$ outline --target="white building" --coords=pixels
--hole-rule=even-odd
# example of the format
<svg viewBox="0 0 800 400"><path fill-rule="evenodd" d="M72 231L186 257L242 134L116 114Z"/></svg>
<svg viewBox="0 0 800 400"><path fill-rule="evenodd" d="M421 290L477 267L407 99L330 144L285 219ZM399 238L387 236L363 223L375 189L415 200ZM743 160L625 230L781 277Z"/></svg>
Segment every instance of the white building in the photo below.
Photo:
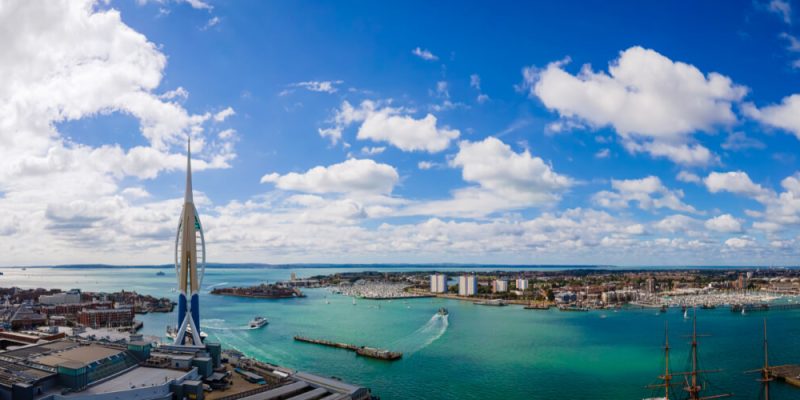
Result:
<svg viewBox="0 0 800 400"><path fill-rule="evenodd" d="M464 275L459 278L459 296L472 296L477 294L477 279L475 275Z"/></svg>
<svg viewBox="0 0 800 400"><path fill-rule="evenodd" d="M56 293L51 295L40 295L38 300L40 305L47 305L70 304L76 304L81 303L81 293L79 289L73 289L67 292Z"/></svg>
<svg viewBox="0 0 800 400"><path fill-rule="evenodd" d="M493 291L496 293L501 293L508 292L508 281L505 279L497 279L493 281Z"/></svg>
<svg viewBox="0 0 800 400"><path fill-rule="evenodd" d="M430 292L435 293L446 293L448 288L447 285L447 279L446 275L442 274L434 274L430 276Z"/></svg>
<svg viewBox="0 0 800 400"><path fill-rule="evenodd" d="M528 289L529 285L529 283L527 279L518 278L517 280L516 278L516 289L520 291L523 291Z"/></svg>

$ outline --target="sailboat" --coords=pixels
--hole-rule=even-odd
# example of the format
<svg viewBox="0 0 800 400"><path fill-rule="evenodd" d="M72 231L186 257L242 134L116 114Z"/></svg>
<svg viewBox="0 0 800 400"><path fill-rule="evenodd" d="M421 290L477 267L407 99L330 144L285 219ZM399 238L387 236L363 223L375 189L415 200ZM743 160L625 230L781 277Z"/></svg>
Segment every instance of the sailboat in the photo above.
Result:
<svg viewBox="0 0 800 400"><path fill-rule="evenodd" d="M354 296L352 299L352 305L354 306L356 305L356 301Z"/></svg>
<svg viewBox="0 0 800 400"><path fill-rule="evenodd" d="M685 319L689 319L688 313L688 309L684 308L684 312L683 317Z"/></svg>

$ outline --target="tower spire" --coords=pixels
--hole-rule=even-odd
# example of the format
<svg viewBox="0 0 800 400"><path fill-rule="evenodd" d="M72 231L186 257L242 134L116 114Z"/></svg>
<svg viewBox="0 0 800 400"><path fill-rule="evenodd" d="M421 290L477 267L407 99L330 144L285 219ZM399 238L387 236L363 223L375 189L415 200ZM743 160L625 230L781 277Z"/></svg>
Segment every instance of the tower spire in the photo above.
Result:
<svg viewBox="0 0 800 400"><path fill-rule="evenodd" d="M191 138L189 137L187 141L187 165L186 174L185 197L185 203L193 203L192 181L191 160Z"/></svg>

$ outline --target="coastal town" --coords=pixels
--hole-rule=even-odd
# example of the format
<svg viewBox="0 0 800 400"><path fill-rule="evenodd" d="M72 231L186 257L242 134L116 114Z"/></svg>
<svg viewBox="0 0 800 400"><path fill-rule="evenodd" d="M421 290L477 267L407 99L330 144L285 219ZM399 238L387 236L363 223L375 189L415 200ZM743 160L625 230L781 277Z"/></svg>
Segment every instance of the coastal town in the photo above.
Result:
<svg viewBox="0 0 800 400"><path fill-rule="evenodd" d="M468 301L483 305L498 305L517 304L532 309L544 309L555 307L565 310L580 310L614 308L623 306L660 308L665 307L689 307L712 308L720 306L747 307L757 309L786 297L800 295L800 270L782 268L738 269L634 270L616 270L596 268L567 270L472 271L451 271L444 273L420 271L414 272L349 272L310 277L309 280L336 293L359 298L376 299L389 299L433 296ZM286 281L283 285L291 286L293 281Z"/></svg>

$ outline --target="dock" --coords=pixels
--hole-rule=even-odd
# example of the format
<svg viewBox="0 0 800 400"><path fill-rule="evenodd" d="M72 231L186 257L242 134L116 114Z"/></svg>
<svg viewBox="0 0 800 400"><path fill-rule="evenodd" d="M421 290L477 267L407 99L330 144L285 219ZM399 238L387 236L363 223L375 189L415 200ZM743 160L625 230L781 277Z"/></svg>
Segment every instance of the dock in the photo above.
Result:
<svg viewBox="0 0 800 400"><path fill-rule="evenodd" d="M771 304L766 303L762 304L736 304L731 306L731 312L740 312L743 310L746 312L769 311L786 310L800 309L800 304L796 303L788 304Z"/></svg>
<svg viewBox="0 0 800 400"><path fill-rule="evenodd" d="M366 346L359 346L350 344L319 339L314 339L301 336L294 336L294 340L302 342L315 344L343 349L353 351L360 356L377 359L391 361L399 360L403 354L402 352L393 352L388 350L375 348Z"/></svg>

